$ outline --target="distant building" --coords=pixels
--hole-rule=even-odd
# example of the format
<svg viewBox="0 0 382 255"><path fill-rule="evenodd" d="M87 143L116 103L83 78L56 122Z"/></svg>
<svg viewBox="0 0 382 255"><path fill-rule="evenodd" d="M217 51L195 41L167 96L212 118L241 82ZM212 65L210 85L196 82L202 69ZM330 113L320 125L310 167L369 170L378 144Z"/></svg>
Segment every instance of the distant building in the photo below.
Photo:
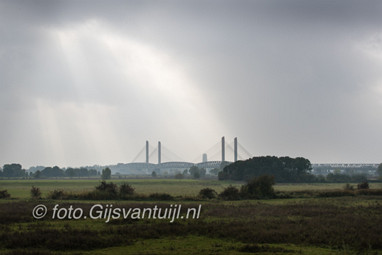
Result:
<svg viewBox="0 0 382 255"><path fill-rule="evenodd" d="M207 155L205 152L202 156L202 162L205 163L209 160L207 160Z"/></svg>

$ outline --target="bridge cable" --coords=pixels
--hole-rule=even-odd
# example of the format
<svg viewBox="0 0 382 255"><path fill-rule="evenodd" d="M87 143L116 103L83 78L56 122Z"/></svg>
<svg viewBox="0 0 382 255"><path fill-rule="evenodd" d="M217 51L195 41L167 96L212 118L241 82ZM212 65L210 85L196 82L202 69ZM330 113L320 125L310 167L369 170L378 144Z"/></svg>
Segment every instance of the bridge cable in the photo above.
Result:
<svg viewBox="0 0 382 255"><path fill-rule="evenodd" d="M146 147L144 146L141 150L134 158L131 162L135 162L138 158L138 157L142 156L140 155L144 153L142 152L144 152Z"/></svg>
<svg viewBox="0 0 382 255"><path fill-rule="evenodd" d="M179 161L184 161L182 158L175 153L171 151L167 148L162 145L162 155L167 154L167 153L176 158L178 162Z"/></svg>
<svg viewBox="0 0 382 255"><path fill-rule="evenodd" d="M252 158L251 152L250 154L240 143L238 143L238 147L243 151L245 152L245 154L249 157L247 158Z"/></svg>
<svg viewBox="0 0 382 255"><path fill-rule="evenodd" d="M157 153L158 149L157 148L153 148L155 149L149 154L149 159L154 155Z"/></svg>

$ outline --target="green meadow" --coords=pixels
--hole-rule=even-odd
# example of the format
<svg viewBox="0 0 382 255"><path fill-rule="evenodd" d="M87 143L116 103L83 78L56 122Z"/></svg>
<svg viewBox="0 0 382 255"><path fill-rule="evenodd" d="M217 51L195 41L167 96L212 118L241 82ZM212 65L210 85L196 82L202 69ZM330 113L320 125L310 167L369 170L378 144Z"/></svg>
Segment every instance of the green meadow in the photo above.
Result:
<svg viewBox="0 0 382 255"><path fill-rule="evenodd" d="M116 184L128 183L134 187L136 193L145 195L153 193L167 193L174 196L196 196L200 190L207 187L213 189L218 193L222 191L230 185L237 187L241 186L243 182L208 180L180 179L114 179L110 181ZM63 190L67 192L87 192L93 190L95 186L99 184L101 180L89 179L46 179L44 180L0 180L0 189L7 189L11 197L19 199L26 199L30 198L30 190L32 186L40 188L43 196L55 190ZM317 191L339 189L343 189L345 184L341 183L300 183L298 184L276 184L273 188L277 191ZM370 183L370 188L375 189L382 188L382 183ZM350 185L357 187L356 182Z"/></svg>
<svg viewBox="0 0 382 255"><path fill-rule="evenodd" d="M122 183L128 183L134 187L136 193L145 195L153 193L167 193L176 196L196 196L200 190L207 187L212 188L219 192L230 185L239 187L242 183L238 182L210 180L176 179L114 179L109 181L118 185ZM93 190L95 186L99 185L102 180L87 179L78 179L74 180L66 179L56 179L58 180L51 179L47 180L0 180L0 189L7 189L12 198L25 199L30 198L30 190L32 186L39 187L43 195L55 190L63 190L67 192L85 192Z"/></svg>

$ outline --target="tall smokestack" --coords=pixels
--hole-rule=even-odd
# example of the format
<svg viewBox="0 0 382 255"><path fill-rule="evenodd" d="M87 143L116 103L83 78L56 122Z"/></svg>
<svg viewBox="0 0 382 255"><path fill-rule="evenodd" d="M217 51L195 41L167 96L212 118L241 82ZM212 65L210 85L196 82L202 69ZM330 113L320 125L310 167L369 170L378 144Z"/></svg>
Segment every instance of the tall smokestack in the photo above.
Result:
<svg viewBox="0 0 382 255"><path fill-rule="evenodd" d="M235 137L234 140L234 162L236 162L238 157L238 144L237 137Z"/></svg>
<svg viewBox="0 0 382 255"><path fill-rule="evenodd" d="M162 142L158 141L158 164L161 164L161 143Z"/></svg>
<svg viewBox="0 0 382 255"><path fill-rule="evenodd" d="M225 160L225 140L224 135L221 140L222 150L222 162L226 161Z"/></svg>
<svg viewBox="0 0 382 255"><path fill-rule="evenodd" d="M149 163L149 143L150 142L146 141L146 163Z"/></svg>
<svg viewBox="0 0 382 255"><path fill-rule="evenodd" d="M207 159L207 155L205 152L202 156L202 162L204 163L208 161Z"/></svg>

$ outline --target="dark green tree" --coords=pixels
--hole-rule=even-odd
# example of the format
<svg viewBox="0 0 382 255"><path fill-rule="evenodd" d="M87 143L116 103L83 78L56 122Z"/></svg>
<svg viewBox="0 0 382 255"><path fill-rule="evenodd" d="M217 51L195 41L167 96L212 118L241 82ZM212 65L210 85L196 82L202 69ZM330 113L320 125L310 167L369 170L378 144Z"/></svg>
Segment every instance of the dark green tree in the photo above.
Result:
<svg viewBox="0 0 382 255"><path fill-rule="evenodd" d="M12 164L7 164L3 166L3 176L6 177L25 177L26 175L25 171L20 164L15 164L16 163Z"/></svg>
<svg viewBox="0 0 382 255"><path fill-rule="evenodd" d="M209 171L209 173L213 175L218 175L218 173L222 170L218 168L215 168Z"/></svg>
<svg viewBox="0 0 382 255"><path fill-rule="evenodd" d="M274 176L276 182L305 182L314 180L314 176L310 173L311 169L310 161L304 158L297 158L268 156L264 157L256 157L243 161L238 161L226 166L218 175L219 180L249 180L257 176L266 175L270 175Z"/></svg>
<svg viewBox="0 0 382 255"><path fill-rule="evenodd" d="M89 174L87 175L92 176L97 176L98 174L97 170L93 169L88 170Z"/></svg>
<svg viewBox="0 0 382 255"><path fill-rule="evenodd" d="M377 172L381 180L382 178L382 163L380 164L379 165L377 169Z"/></svg>
<svg viewBox="0 0 382 255"><path fill-rule="evenodd" d="M53 166L55 167L47 167L43 170L41 172L41 176L44 177L61 177L65 176L65 172L57 166Z"/></svg>
<svg viewBox="0 0 382 255"><path fill-rule="evenodd" d="M111 172L110 168L106 167L108 168L103 169L102 171L101 178L104 180L111 179Z"/></svg>
<svg viewBox="0 0 382 255"><path fill-rule="evenodd" d="M205 176L206 172L207 171L203 168L198 168L197 166L193 166L189 169L189 173L193 178L198 179Z"/></svg>
<svg viewBox="0 0 382 255"><path fill-rule="evenodd" d="M33 174L33 177L37 179L41 178L41 172L42 171L38 170Z"/></svg>
<svg viewBox="0 0 382 255"><path fill-rule="evenodd" d="M72 168L68 168L65 172L66 176L67 176L71 178L73 178L75 175L75 170Z"/></svg>

